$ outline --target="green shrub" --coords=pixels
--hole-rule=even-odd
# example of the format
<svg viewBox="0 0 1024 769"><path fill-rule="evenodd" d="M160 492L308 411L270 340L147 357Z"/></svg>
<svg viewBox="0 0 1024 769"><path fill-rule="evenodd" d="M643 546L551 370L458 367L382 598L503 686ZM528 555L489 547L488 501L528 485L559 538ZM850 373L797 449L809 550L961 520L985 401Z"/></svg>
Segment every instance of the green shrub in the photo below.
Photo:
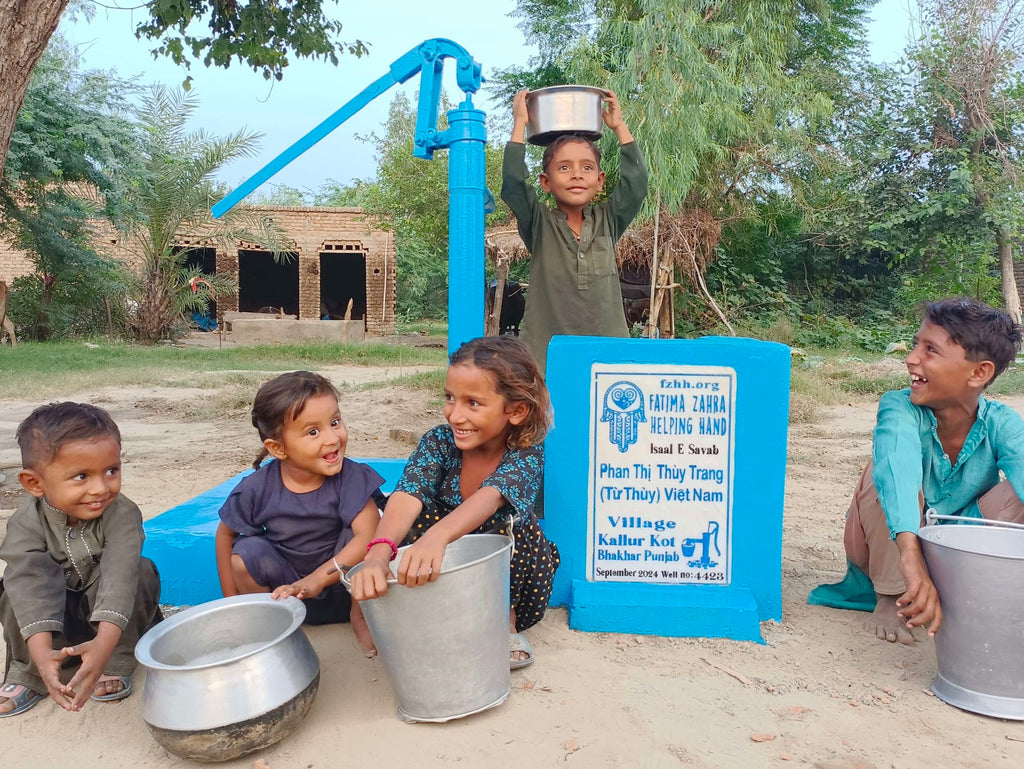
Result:
<svg viewBox="0 0 1024 769"><path fill-rule="evenodd" d="M846 316L818 316L806 315L801 318L801 323L794 333L794 342L800 346L833 349L855 349L883 353L892 343L909 341L917 327L916 322L911 323L886 311L874 310L856 324Z"/></svg>
<svg viewBox="0 0 1024 769"><path fill-rule="evenodd" d="M48 296L44 299L44 279L36 273L14 279L9 293L8 312L16 327L19 337L29 340L66 339L87 336L112 334L122 338L125 329L126 305L123 274L119 265L108 263L101 269L83 269L74 274L66 274L52 283Z"/></svg>

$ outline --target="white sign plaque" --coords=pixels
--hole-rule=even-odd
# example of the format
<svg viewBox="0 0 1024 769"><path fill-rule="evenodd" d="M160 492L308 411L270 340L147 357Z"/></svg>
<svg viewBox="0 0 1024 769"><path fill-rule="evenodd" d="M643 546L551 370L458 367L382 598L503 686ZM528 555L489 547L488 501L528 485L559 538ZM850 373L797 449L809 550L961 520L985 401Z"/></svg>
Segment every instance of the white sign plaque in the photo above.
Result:
<svg viewBox="0 0 1024 769"><path fill-rule="evenodd" d="M592 366L587 566L590 581L725 584L730 582L734 431L736 372L729 367L646 364L596 364Z"/></svg>

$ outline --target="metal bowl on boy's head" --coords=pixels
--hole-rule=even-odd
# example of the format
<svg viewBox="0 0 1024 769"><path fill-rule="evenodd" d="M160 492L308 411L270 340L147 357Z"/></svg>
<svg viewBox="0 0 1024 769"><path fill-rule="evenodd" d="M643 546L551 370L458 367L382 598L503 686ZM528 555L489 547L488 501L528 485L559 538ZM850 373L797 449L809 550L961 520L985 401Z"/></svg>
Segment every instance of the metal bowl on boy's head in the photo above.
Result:
<svg viewBox="0 0 1024 769"><path fill-rule="evenodd" d="M292 732L310 710L319 686L319 659L300 627L305 617L305 605L295 597L276 601L267 594L233 596L191 607L157 624L141 638L136 647L136 658L147 670L142 702L143 718L157 742L173 754L197 761L225 761L274 744Z"/></svg>
<svg viewBox="0 0 1024 769"><path fill-rule="evenodd" d="M607 92L600 88L576 85L558 85L530 91L525 98L528 115L527 138L530 143L542 146L550 144L559 136L565 134L575 135L590 141L597 141L601 138L604 124L603 111L603 101Z"/></svg>

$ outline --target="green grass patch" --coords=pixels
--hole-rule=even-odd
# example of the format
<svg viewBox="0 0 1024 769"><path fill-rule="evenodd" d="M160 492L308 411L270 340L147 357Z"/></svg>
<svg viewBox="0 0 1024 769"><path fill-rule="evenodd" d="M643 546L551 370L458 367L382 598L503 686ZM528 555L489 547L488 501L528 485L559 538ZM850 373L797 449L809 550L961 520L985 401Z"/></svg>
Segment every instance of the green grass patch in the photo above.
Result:
<svg viewBox="0 0 1024 769"><path fill-rule="evenodd" d="M822 408L852 401L875 401L886 391L903 389L909 386L909 377L902 359L899 355L853 357L846 351L805 350L804 360L814 360L817 364L811 368L804 368L795 358L791 376L790 422L814 422L819 416ZM987 390L987 395L1024 395L1024 365L1012 365Z"/></svg>
<svg viewBox="0 0 1024 769"><path fill-rule="evenodd" d="M430 392L439 396L443 392L446 373L446 369L442 367L434 370L423 371L394 378L388 380L388 386L399 386ZM382 383L366 383L354 389L365 390L379 388Z"/></svg>
<svg viewBox="0 0 1024 769"><path fill-rule="evenodd" d="M1012 365L997 378L987 389L987 393L995 395L1019 395L1024 394L1024 364Z"/></svg>
<svg viewBox="0 0 1024 769"><path fill-rule="evenodd" d="M423 371L387 380L387 386L395 386L428 392L433 396L428 402L428 407L439 412L443 409L444 404L443 393L446 374L446 367L440 367L433 370ZM381 383L376 383L365 383L352 389L359 391L381 388Z"/></svg>
<svg viewBox="0 0 1024 769"><path fill-rule="evenodd" d="M330 365L389 366L414 365L445 366L445 350L382 343L360 345L308 344L221 348L183 347L160 345L151 347L116 343L86 343L76 342L24 343L15 348L0 347L0 397L50 397L86 388L109 386L154 385L187 387L204 386L204 380L197 373L223 371L228 382L252 386L267 373Z"/></svg>
<svg viewBox="0 0 1024 769"><path fill-rule="evenodd" d="M448 326L447 321L443 320L427 319L420 319L416 320L398 320L396 323L396 334L418 334L430 336L446 336L448 332Z"/></svg>

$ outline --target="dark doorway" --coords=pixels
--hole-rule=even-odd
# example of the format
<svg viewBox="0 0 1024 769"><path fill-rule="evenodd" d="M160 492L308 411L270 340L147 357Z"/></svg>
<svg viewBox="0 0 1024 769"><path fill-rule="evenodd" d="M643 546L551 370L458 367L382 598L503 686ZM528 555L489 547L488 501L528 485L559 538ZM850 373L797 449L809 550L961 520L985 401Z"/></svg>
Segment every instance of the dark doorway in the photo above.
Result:
<svg viewBox="0 0 1024 769"><path fill-rule="evenodd" d="M284 314L298 316L299 304L298 259L296 253L282 254L280 262L275 261L271 252L251 250L239 250L239 310L243 312L280 312Z"/></svg>
<svg viewBox="0 0 1024 769"><path fill-rule="evenodd" d="M366 260L363 252L320 252L320 317L330 319L343 319L350 300L352 303L350 320L364 320L366 313Z"/></svg>
<svg viewBox="0 0 1024 769"><path fill-rule="evenodd" d="M176 246L171 249L174 254L180 254L183 250L187 253L183 266L184 270L199 268L204 273L211 276L216 274L216 252L215 248L197 247ZM212 298L208 304L208 316L217 319L217 308L216 303Z"/></svg>

